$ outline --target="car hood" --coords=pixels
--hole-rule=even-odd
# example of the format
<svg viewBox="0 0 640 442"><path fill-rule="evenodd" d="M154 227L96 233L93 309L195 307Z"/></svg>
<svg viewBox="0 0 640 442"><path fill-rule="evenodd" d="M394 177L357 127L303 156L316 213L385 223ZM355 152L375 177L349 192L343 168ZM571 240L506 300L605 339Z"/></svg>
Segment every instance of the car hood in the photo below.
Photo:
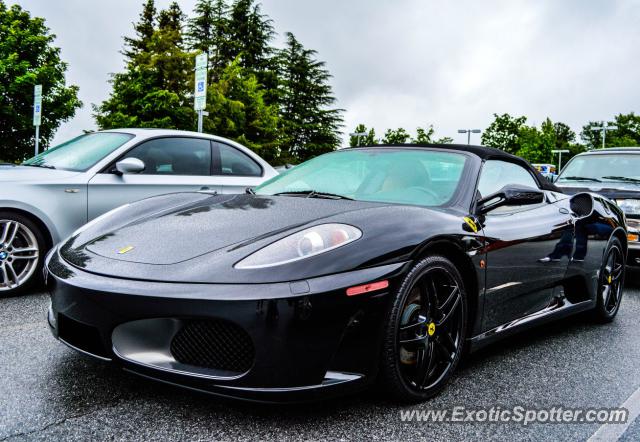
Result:
<svg viewBox="0 0 640 442"><path fill-rule="evenodd" d="M40 167L35 167L15 165L0 165L0 182L11 182L34 181L42 181L63 180L74 176L78 174L78 172L44 168Z"/></svg>
<svg viewBox="0 0 640 442"><path fill-rule="evenodd" d="M167 265L185 261L210 252L240 244L247 246L263 239L337 214L372 206L370 203L348 203L325 200L286 197L274 198L257 197L250 195L224 195L220 196L208 196L187 206L177 207L154 216L144 218L108 232L87 244L85 248L88 252L111 259L136 263ZM124 248L130 249L123 253Z"/></svg>
<svg viewBox="0 0 640 442"><path fill-rule="evenodd" d="M174 282L228 283L235 282L251 283L295 280L341 272L405 257L433 231L439 233L462 228L461 217L456 217L452 223L446 222L446 213L419 207L355 201L278 196L228 195L211 195L195 193L167 195L132 204L73 236L60 247L59 252L63 259L74 266L93 273L122 278ZM313 225L333 222L353 225L364 231L361 239L330 252L271 268L251 269L235 269L234 264L258 250L294 232Z"/></svg>
<svg viewBox="0 0 640 442"><path fill-rule="evenodd" d="M555 185L562 190L563 193L571 195L583 192L591 192L596 193L611 199L634 198L640 198L640 185L631 183L613 183L609 182L597 183L598 182L588 183L582 182L568 183L564 182L560 183L556 182Z"/></svg>

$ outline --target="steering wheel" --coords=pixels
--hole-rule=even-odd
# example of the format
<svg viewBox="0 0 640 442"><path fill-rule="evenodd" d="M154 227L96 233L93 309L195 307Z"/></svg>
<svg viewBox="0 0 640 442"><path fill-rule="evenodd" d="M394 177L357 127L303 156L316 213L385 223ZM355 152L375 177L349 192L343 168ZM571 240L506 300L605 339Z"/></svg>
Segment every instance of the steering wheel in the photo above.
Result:
<svg viewBox="0 0 640 442"><path fill-rule="evenodd" d="M421 192L431 197L436 202L440 200L440 197L433 190L422 187L417 186L413 186L406 189L408 191L416 190Z"/></svg>

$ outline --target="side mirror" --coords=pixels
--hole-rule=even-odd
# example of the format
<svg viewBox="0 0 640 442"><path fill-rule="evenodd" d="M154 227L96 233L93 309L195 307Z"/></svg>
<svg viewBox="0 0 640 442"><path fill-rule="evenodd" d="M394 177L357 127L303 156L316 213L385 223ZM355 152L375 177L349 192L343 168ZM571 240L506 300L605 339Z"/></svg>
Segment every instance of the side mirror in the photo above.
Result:
<svg viewBox="0 0 640 442"><path fill-rule="evenodd" d="M125 174L133 174L141 172L145 170L145 166L144 162L139 159L135 158L126 158L116 163L115 168L118 174L122 175Z"/></svg>
<svg viewBox="0 0 640 442"><path fill-rule="evenodd" d="M497 192L479 200L477 204L477 209L480 214L483 214L502 206L515 206L539 204L543 202L545 194L541 190L519 185L507 185Z"/></svg>

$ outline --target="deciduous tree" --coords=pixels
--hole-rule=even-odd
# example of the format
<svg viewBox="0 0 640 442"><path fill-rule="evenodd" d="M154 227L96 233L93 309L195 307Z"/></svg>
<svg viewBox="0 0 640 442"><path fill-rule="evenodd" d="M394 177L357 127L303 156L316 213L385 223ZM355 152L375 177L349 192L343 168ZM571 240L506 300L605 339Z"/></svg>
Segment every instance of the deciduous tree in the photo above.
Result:
<svg viewBox="0 0 640 442"><path fill-rule="evenodd" d="M42 18L34 17L17 5L7 6L4 1L0 0L0 159L4 161L17 162L33 155L35 142L33 119L34 85L41 84L43 88L43 110L39 141L43 147L48 145L55 132L61 123L71 118L82 104L78 97L78 86L66 86L65 75L68 66L60 57L60 49L54 45L55 35L51 34Z"/></svg>

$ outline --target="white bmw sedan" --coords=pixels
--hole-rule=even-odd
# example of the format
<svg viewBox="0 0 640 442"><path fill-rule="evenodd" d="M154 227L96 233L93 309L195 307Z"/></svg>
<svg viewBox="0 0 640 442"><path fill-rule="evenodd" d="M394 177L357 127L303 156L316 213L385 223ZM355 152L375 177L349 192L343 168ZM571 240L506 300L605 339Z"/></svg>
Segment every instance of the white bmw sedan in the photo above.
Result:
<svg viewBox="0 0 640 442"><path fill-rule="evenodd" d="M37 281L47 251L55 244L89 221L121 205L149 197L174 192L205 191L221 193L240 193L278 174L271 166L248 148L223 138L200 133L155 129L124 129L95 132L83 135L48 150L18 165L8 164L0 165L0 295L17 293Z"/></svg>

